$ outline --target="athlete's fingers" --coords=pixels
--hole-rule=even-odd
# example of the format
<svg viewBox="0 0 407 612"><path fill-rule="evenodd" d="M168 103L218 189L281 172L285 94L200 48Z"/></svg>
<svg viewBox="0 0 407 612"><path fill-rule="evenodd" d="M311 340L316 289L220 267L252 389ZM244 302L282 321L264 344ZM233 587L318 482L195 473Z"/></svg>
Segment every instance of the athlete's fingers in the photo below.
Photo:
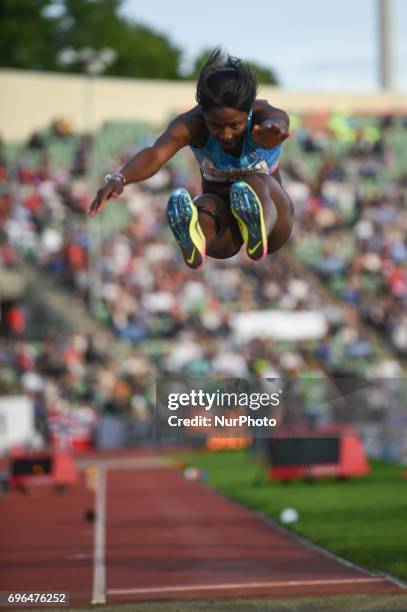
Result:
<svg viewBox="0 0 407 612"><path fill-rule="evenodd" d="M256 128L259 130L267 130L274 127L275 126L279 126L279 124L274 122L270 120L266 120L262 122L263 123L253 125L255 126L253 127Z"/></svg>
<svg viewBox="0 0 407 612"><path fill-rule="evenodd" d="M88 210L88 214L89 216L93 216L97 214L102 208L105 200L106 200L106 197L105 199L99 191L97 195L94 199L90 205L89 209Z"/></svg>
<svg viewBox="0 0 407 612"><path fill-rule="evenodd" d="M289 133L287 127L277 123L274 123L272 126L273 131L275 131L284 141L289 135Z"/></svg>
<svg viewBox="0 0 407 612"><path fill-rule="evenodd" d="M100 212L103 208L108 199L112 196L115 190L113 186L106 185L104 188L99 189L96 196L92 202L88 210L88 215L93 216Z"/></svg>
<svg viewBox="0 0 407 612"><path fill-rule="evenodd" d="M287 133L285 129L278 123L272 122L268 122L263 124L262 125L262 126L266 132L272 132L278 134L284 135Z"/></svg>
<svg viewBox="0 0 407 612"><path fill-rule="evenodd" d="M277 137L282 141L286 139L288 136L288 131L278 124L274 124L269 127L271 133Z"/></svg>
<svg viewBox="0 0 407 612"><path fill-rule="evenodd" d="M272 142L276 141L276 145L284 141L288 136L288 131L282 126L279 123L268 120L259 124L255 124L252 129L253 136L257 137L261 139L266 139L262 142L270 142L270 137L272 140Z"/></svg>
<svg viewBox="0 0 407 612"><path fill-rule="evenodd" d="M285 133L286 131L281 125L280 123L269 121L271 120L267 120L259 124L255 124L253 127L253 131L258 132L262 132L269 133L270 131L275 132L280 132Z"/></svg>

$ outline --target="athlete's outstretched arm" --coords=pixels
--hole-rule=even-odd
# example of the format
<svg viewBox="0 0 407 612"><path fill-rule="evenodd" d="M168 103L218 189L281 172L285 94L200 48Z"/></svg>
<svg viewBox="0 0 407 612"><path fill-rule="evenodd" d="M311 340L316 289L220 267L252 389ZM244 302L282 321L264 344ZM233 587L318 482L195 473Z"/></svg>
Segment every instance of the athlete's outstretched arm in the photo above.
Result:
<svg viewBox="0 0 407 612"><path fill-rule="evenodd" d="M289 117L285 111L271 106L265 100L258 109L256 109L252 131L252 138L261 148L274 148L283 142L289 135Z"/></svg>
<svg viewBox="0 0 407 612"><path fill-rule="evenodd" d="M102 210L105 204L110 198L119 196L122 192L125 185L141 181L153 176L166 162L174 156L176 152L189 143L191 139L190 132L187 124L178 118L171 122L163 134L159 136L152 146L144 148L140 151L123 166L120 171L112 176L98 191L88 210L89 216L94 216Z"/></svg>

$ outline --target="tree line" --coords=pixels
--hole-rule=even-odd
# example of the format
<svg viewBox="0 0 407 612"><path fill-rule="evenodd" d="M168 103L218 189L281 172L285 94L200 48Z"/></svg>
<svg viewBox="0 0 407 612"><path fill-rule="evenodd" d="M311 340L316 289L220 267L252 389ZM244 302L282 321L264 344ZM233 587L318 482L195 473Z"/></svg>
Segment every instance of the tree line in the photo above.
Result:
<svg viewBox="0 0 407 612"><path fill-rule="evenodd" d="M123 0L0 0L0 65L4 67L34 70L84 73L84 56L69 55L69 49L92 48L98 50L109 48L115 51L114 61L102 68L94 64L94 71L113 76L140 78L175 79L194 79L211 50L203 50L196 59L191 69L186 72L181 69L183 52L167 35L158 32L148 26L125 17L121 11ZM257 75L260 83L277 84L276 76L271 68L249 61Z"/></svg>

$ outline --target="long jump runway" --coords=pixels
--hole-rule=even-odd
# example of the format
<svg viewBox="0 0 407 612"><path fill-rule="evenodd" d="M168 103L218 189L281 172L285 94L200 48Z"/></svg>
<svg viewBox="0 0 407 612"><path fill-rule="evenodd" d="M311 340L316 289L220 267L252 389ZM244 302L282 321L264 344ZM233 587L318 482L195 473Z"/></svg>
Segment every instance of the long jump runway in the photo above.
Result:
<svg viewBox="0 0 407 612"><path fill-rule="evenodd" d="M398 587L388 579L365 572L343 562L284 533L259 516L225 499L204 485L186 480L182 473L165 465L163 461L152 458L123 464L108 461L101 464L95 492L88 490L83 482L62 495L41 487L26 496L12 492L0 500L0 520L2 534L0 548L0 590L51 590L70 591L71 604L158 600L195 600L220 598L347 593L383 593L400 591ZM94 505L96 509L96 519L92 524L83 520L85 510Z"/></svg>

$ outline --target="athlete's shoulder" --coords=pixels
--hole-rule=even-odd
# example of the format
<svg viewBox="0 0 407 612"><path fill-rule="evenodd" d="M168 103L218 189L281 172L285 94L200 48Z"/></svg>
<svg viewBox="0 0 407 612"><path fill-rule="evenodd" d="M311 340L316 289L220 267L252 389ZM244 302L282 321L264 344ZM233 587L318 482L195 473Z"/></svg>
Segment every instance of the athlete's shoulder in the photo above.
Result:
<svg viewBox="0 0 407 612"><path fill-rule="evenodd" d="M289 125L289 117L286 111L282 109L273 106L265 99L255 99L253 106L253 119L254 123L260 123L267 120L272 120L272 121L284 119Z"/></svg>
<svg viewBox="0 0 407 612"><path fill-rule="evenodd" d="M193 146L203 146L201 142L205 143L208 137L208 133L201 107L198 105L182 113L173 119L170 125L176 125L183 126L188 132L190 136L190 144Z"/></svg>

